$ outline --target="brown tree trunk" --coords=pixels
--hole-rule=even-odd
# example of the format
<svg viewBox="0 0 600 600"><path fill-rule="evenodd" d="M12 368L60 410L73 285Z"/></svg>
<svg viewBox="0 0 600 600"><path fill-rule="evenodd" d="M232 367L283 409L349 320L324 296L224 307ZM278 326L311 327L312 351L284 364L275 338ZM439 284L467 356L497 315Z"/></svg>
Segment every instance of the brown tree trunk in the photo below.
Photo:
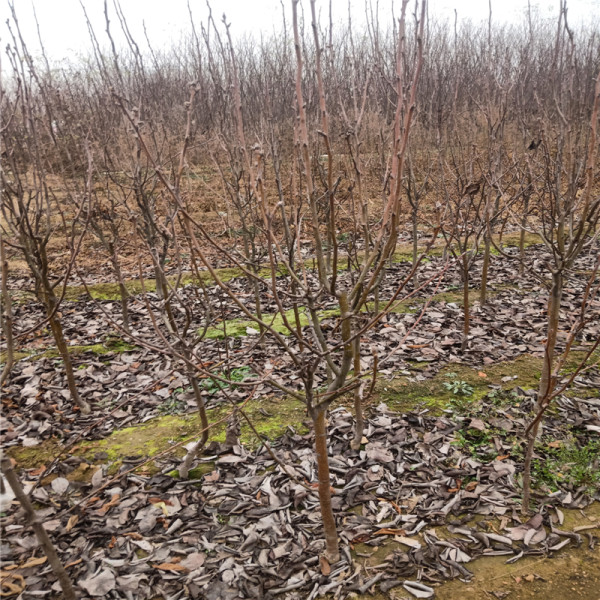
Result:
<svg viewBox="0 0 600 600"><path fill-rule="evenodd" d="M318 488L320 505L325 536L326 548L325 556L330 563L336 563L339 559L339 547L337 531L335 519L332 508L330 474L328 458L328 447L326 423L326 409L316 409L311 416L313 420L315 431L315 449L317 462L319 486Z"/></svg>
<svg viewBox="0 0 600 600"><path fill-rule="evenodd" d="M116 275L119 288L121 308L123 323L123 327L128 334L130 329L128 305L129 293L125 285L122 274L118 258L115 252L113 259L113 266Z"/></svg>
<svg viewBox="0 0 600 600"><path fill-rule="evenodd" d="M480 303L483 305L487 302L487 287L490 258L491 243L490 238L490 234L486 232L484 240L484 252L482 269L481 276Z"/></svg>
<svg viewBox="0 0 600 600"><path fill-rule="evenodd" d="M209 424L206 409L197 378L193 373L189 373L189 379L192 386L200 420L201 429L200 438L193 448L188 452L179 468L179 476L184 479L188 478L190 469L193 462L207 443L209 431Z"/></svg>
<svg viewBox="0 0 600 600"><path fill-rule="evenodd" d="M0 376L0 386L8 377L14 364L13 318L12 313L12 303L8 287L8 263L5 252L5 246L0 233L0 258L2 277L1 294L2 292L2 330L6 347L6 358L4 367Z"/></svg>
<svg viewBox="0 0 600 600"><path fill-rule="evenodd" d="M544 355L544 359L538 392L537 405L538 409L541 408L544 402L552 390L552 374L558 333L559 325L559 315L564 283L562 271L553 273L552 284L548 300L547 315L547 338Z"/></svg>
<svg viewBox="0 0 600 600"><path fill-rule="evenodd" d="M354 438L351 443L351 449L359 451L361 444L364 433L365 422L362 401L362 386L357 386L354 391L355 428L355 433ZM354 377L360 376L361 369L360 360L360 337L357 337L354 341L354 366Z"/></svg>
<svg viewBox="0 0 600 600"><path fill-rule="evenodd" d="M418 213L416 209L412 213L412 266L414 269L417 263L419 253L418 250ZM418 286L418 273L416 269L413 278L413 283L415 290Z"/></svg>
<svg viewBox="0 0 600 600"><path fill-rule="evenodd" d="M520 266L519 271L520 275L524 275L525 263L525 238L526 232L525 228L527 224L527 215L529 207L529 199L526 197L524 201L523 213L521 222L521 226L519 242L519 248Z"/></svg>
<svg viewBox="0 0 600 600"><path fill-rule="evenodd" d="M52 291L47 297L47 310L49 317L49 324L59 353L63 361L68 386L72 401L79 407L82 414L89 414L91 411L89 404L80 397L75 380L72 362L68 349L60 319L57 317L55 308L58 301Z"/></svg>
<svg viewBox="0 0 600 600"><path fill-rule="evenodd" d="M526 451L524 464L523 481L523 499L521 512L525 515L529 513L531 492L531 465L535 443L539 429L540 423L538 422L529 433L527 437Z"/></svg>
<svg viewBox="0 0 600 600"><path fill-rule="evenodd" d="M469 295L469 270L468 259L465 252L463 255L462 267L463 273L463 309L464 313L463 334L463 338L461 346L461 351L466 351L470 329L470 318Z"/></svg>
<svg viewBox="0 0 600 600"><path fill-rule="evenodd" d="M564 282L562 271L553 272L550 294L548 299L547 318L547 338L536 406L537 411L541 410L552 392L554 384L553 377L553 369L556 347L559 325L559 314ZM529 510L531 487L531 465L535 442L541 429L541 420L532 429L528 434L523 476L523 499L522 510L523 514L527 514Z"/></svg>
<svg viewBox="0 0 600 600"><path fill-rule="evenodd" d="M65 600L76 600L77 596L70 579L64 567L48 534L36 514L32 504L13 469L9 459L0 454L1 471L20 504L43 550L47 557L53 571L59 581L63 592L63 596Z"/></svg>

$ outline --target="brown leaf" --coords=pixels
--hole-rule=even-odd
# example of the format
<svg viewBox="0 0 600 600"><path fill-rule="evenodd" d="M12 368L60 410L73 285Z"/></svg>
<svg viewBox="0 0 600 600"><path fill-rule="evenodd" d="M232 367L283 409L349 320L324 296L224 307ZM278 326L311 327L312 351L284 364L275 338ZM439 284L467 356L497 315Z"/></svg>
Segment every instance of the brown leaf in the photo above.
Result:
<svg viewBox="0 0 600 600"><path fill-rule="evenodd" d="M172 563L162 563L158 565L154 565L153 564L154 568L166 571L188 571L188 568L180 564Z"/></svg>
<svg viewBox="0 0 600 600"><path fill-rule="evenodd" d="M485 423L480 419L474 418L472 418L470 422L470 423L469 427L480 431L486 431L487 427Z"/></svg>
<svg viewBox="0 0 600 600"><path fill-rule="evenodd" d="M161 499L163 498L154 497L150 497L148 500L149 503L154 504L158 504L163 503L166 505L172 506L172 503L169 499L165 500Z"/></svg>
<svg viewBox="0 0 600 600"><path fill-rule="evenodd" d="M214 482L218 481L220 477L220 473L219 470L215 469L215 470L205 476L204 479L207 482Z"/></svg>
<svg viewBox="0 0 600 600"><path fill-rule="evenodd" d="M113 573L106 568L94 576L79 581L79 585L91 596L105 596L116 587L116 581Z"/></svg>
<svg viewBox="0 0 600 600"><path fill-rule="evenodd" d="M2 596L19 595L25 590L25 581L22 575L15 573L9 573L5 571L0 571L0 579L2 591Z"/></svg>
<svg viewBox="0 0 600 600"><path fill-rule="evenodd" d="M76 525L79 519L78 515L72 515L69 519L64 531L68 532L72 530L75 525Z"/></svg>
<svg viewBox="0 0 600 600"><path fill-rule="evenodd" d="M47 557L43 556L45 557L34 558L30 560L26 563L20 566L22 567L19 568L28 568L38 566L43 564L47 561Z"/></svg>
<svg viewBox="0 0 600 600"><path fill-rule="evenodd" d="M83 560L82 558L78 558L78 559L68 563L68 564L65 565L65 568L69 568L70 567L75 566L83 562Z"/></svg>
<svg viewBox="0 0 600 600"><path fill-rule="evenodd" d="M331 570L330 564L324 556L320 556L320 566L321 572L324 576L328 576L330 574Z"/></svg>
<svg viewBox="0 0 600 600"><path fill-rule="evenodd" d="M97 512L100 515L104 515L114 506L119 503L120 498L120 494L113 494L111 500L103 505Z"/></svg>
<svg viewBox="0 0 600 600"><path fill-rule="evenodd" d="M402 536L406 534L406 530L402 529L390 528L383 528L377 531L376 531L374 535L400 535Z"/></svg>
<svg viewBox="0 0 600 600"><path fill-rule="evenodd" d="M183 561L182 559L181 565L192 571L202 567L206 560L206 554L202 552L196 552L189 554Z"/></svg>

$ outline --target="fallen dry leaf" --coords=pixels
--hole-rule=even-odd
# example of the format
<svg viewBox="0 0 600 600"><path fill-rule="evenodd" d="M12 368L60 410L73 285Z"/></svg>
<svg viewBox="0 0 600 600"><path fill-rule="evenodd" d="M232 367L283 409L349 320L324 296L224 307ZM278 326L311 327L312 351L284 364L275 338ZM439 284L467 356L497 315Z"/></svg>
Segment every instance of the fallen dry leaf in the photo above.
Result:
<svg viewBox="0 0 600 600"><path fill-rule="evenodd" d="M72 515L69 519L65 528L65 532L70 532L77 523L79 519L78 515Z"/></svg>
<svg viewBox="0 0 600 600"><path fill-rule="evenodd" d="M38 566L46 563L47 559L47 557L43 556L44 557L35 558L30 560L26 563L20 566L20 568L24 568L22 569Z"/></svg>
<svg viewBox="0 0 600 600"><path fill-rule="evenodd" d="M398 535L402 536L406 534L406 530L405 529L401 529L383 528L375 532L375 535Z"/></svg>
<svg viewBox="0 0 600 600"><path fill-rule="evenodd" d="M181 564L173 563L162 563L158 565L152 565L157 569L167 571L188 571L189 569L185 566Z"/></svg>
<svg viewBox="0 0 600 600"><path fill-rule="evenodd" d="M320 566L320 568L322 575L327 576L329 575L331 571L331 567L327 559L323 556L321 556L319 560Z"/></svg>

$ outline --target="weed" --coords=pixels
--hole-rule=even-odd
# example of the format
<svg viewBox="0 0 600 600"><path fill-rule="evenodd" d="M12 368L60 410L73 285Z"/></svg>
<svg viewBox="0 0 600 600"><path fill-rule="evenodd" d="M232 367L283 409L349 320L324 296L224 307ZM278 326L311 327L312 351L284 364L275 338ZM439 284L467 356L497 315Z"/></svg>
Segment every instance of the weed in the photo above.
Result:
<svg viewBox="0 0 600 600"><path fill-rule="evenodd" d="M552 491L556 491L563 486L575 488L583 487L588 491L592 491L600 486L600 440L592 440L584 446L577 446L576 442L566 443L557 449L552 448L547 450L547 455L543 460L535 461L533 465L533 473L538 485L545 485Z"/></svg>
<svg viewBox="0 0 600 600"><path fill-rule="evenodd" d="M219 376L229 380L229 382L225 382L218 380L209 378L205 379L201 382L201 387L211 395L216 393L221 390L231 387L235 387L235 382L241 382L253 375L249 366L241 367L232 369L228 372L219 373Z"/></svg>
<svg viewBox="0 0 600 600"><path fill-rule="evenodd" d="M443 386L455 396L462 396L464 397L473 395L474 389L472 385L467 382L462 380L454 379L455 380L444 382ZM448 373L445 377L456 377L456 373Z"/></svg>
<svg viewBox="0 0 600 600"><path fill-rule="evenodd" d="M489 429L482 431L472 428L463 427L462 429L458 430L452 443L457 446L477 460L484 462L488 462L496 458L497 454L493 444L494 429Z"/></svg>
<svg viewBox="0 0 600 600"><path fill-rule="evenodd" d="M499 389L493 389L487 396L488 400L490 400L493 405L497 407L510 406L514 405L519 399L519 395L515 390Z"/></svg>
<svg viewBox="0 0 600 600"><path fill-rule="evenodd" d="M447 403L446 408L452 410L453 413L460 414L466 414L470 412L472 408L472 401L464 396L452 396Z"/></svg>
<svg viewBox="0 0 600 600"><path fill-rule="evenodd" d="M158 408L158 413L165 415L177 415L187 412L187 402L178 397L185 391L180 387L174 390L172 396L164 401Z"/></svg>
<svg viewBox="0 0 600 600"><path fill-rule="evenodd" d="M453 394L448 403L448 408L452 409L454 412L465 413L469 411L471 403L467 398L473 395L474 391L474 387L464 380L454 379L450 381L443 382L443 387ZM456 378L456 373L447 373L444 377L452 378Z"/></svg>

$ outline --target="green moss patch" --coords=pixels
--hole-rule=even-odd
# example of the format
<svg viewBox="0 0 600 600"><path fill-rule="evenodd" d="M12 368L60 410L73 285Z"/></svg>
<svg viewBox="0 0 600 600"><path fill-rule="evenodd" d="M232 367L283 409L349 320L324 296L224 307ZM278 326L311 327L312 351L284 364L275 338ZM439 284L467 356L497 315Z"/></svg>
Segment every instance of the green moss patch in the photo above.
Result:
<svg viewBox="0 0 600 600"><path fill-rule="evenodd" d="M447 365L434 376L424 381L416 382L407 377L403 377L390 381L381 380L378 386L378 400L384 400L393 411L406 412L414 410L420 406L429 408L433 414L438 414L456 402L466 407L477 402L490 392L490 384L499 385L510 390L517 385L524 389L536 387L538 383L542 365L542 359L526 355L512 361L500 362L480 370L458 364ZM463 383L472 388L472 393L468 395L455 394L449 387L455 382ZM411 369L427 370L427 362L410 362ZM502 382L502 378L517 376L508 382ZM455 388L462 389L462 384Z"/></svg>
<svg viewBox="0 0 600 600"><path fill-rule="evenodd" d="M98 300L117 301L121 299L120 288L118 283L100 283L87 286L87 291L85 286L68 286L65 295L65 299L73 301L89 294L91 298ZM137 279L133 279L124 281L124 285L129 295L135 295L140 294L144 291L153 293L156 289L156 280L150 278L143 281L143 287L141 281ZM169 284L173 286L178 285L179 287L193 283L198 284L200 279L191 272L185 272L180 277L176 276L171 276L167 278ZM215 270L218 276L224 283L244 274L239 268L223 268ZM214 279L208 271L200 271L200 278L206 284L211 285L215 283ZM258 274L264 277L264 272Z"/></svg>
<svg viewBox="0 0 600 600"><path fill-rule="evenodd" d="M163 452L178 443L186 440L193 441L199 428L199 419L196 413L178 416L167 415L154 418L143 424L117 430L105 439L83 442L74 449L73 453L82 457L90 464L110 463L109 472L114 474L123 463L124 459L145 459ZM292 427L301 434L309 430L304 423L306 417L304 407L294 399L275 397L262 397L248 403L244 409L262 439L274 440L284 434L288 427ZM34 447L13 447L8 452L21 468L33 468L48 464L62 451L62 446L58 440L50 439ZM261 442L240 414L241 433L240 440L246 447L257 448ZM209 411L209 422L213 423L225 417L231 410L230 405L224 405ZM225 442L225 422L212 428L208 438L212 441ZM176 456L183 457L186 451L182 446L173 451ZM144 470L152 472L153 468L146 466Z"/></svg>
<svg viewBox="0 0 600 600"><path fill-rule="evenodd" d="M13 354L14 361L17 362L22 359L26 358L31 355L30 354L29 352L21 351L15 351ZM4 364L6 362L7 358L7 353L5 352L1 352L0 355L0 363Z"/></svg>
<svg viewBox="0 0 600 600"><path fill-rule="evenodd" d="M256 321L250 320L233 319L223 322L217 326L208 328L205 335L206 339L221 339L227 337L242 337L247 335L247 327L258 331L259 327ZM269 325L277 332L283 335L290 335L290 331L285 324L281 314L264 314L261 319ZM333 309L319 312L320 319L325 319L339 316L339 310ZM289 324L295 328L297 325L294 311L291 309L285 312L285 316ZM309 320L304 310L300 308L299 313L300 328L309 325ZM202 333L203 329L198 332Z"/></svg>
<svg viewBox="0 0 600 600"><path fill-rule="evenodd" d="M108 338L105 342L91 345L76 345L68 346L69 355L78 355L90 353L100 356L110 354L121 353L135 350L136 346L127 343L119 338ZM44 358L60 358L60 354L56 348L51 348L40 352L38 351L26 352L22 358L29 357L33 360Z"/></svg>
<svg viewBox="0 0 600 600"><path fill-rule="evenodd" d="M424 381L416 382L407 377L400 377L391 381L380 380L377 387L377 401L385 401L391 409L400 412L408 412L420 407L429 408L433 414L440 414L442 410L451 406L459 406L466 410L468 406L476 403L491 391L490 385L499 386L504 390L509 390L517 386L525 390L538 388L543 359L529 355L523 355L514 360L501 362L479 369L474 369L468 366L457 364L447 365L434 376ZM581 351L570 352L563 374L571 373L583 360L585 353ZM463 383L472 388L472 393L468 395L455 394L449 387L461 389L462 385L450 386L456 382ZM427 362L409 361L411 370L425 370L429 367ZM575 394L581 397L591 393L593 398L599 394L597 390L582 388L576 390ZM593 363L599 357L591 357L589 362ZM511 377L507 382L502 380Z"/></svg>

